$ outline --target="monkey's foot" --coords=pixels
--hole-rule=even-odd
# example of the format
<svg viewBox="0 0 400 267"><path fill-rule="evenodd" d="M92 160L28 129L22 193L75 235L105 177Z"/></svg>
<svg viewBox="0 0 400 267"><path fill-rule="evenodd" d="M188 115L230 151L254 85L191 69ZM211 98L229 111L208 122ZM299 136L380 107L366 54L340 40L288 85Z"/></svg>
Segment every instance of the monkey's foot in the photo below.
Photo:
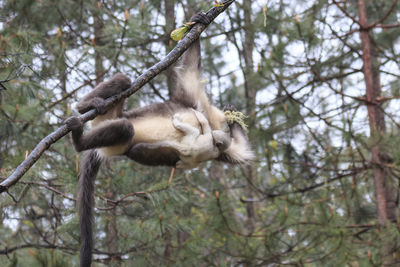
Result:
<svg viewBox="0 0 400 267"><path fill-rule="evenodd" d="M202 12L200 12L196 14L189 20L192 22L201 23L205 25L211 24L210 23L210 21L206 15L206 13Z"/></svg>
<svg viewBox="0 0 400 267"><path fill-rule="evenodd" d="M78 112L82 114L85 113L91 109L95 109L99 115L106 114L105 101L103 98L97 97L95 97L89 100L78 104L77 107Z"/></svg>
<svg viewBox="0 0 400 267"><path fill-rule="evenodd" d="M96 97L92 99L90 104L95 110L96 108L97 113L101 115L106 113L105 104L104 98Z"/></svg>
<svg viewBox="0 0 400 267"><path fill-rule="evenodd" d="M64 122L69 130L73 131L80 130L83 128L83 125L80 119L79 118L74 116L74 117L67 118Z"/></svg>

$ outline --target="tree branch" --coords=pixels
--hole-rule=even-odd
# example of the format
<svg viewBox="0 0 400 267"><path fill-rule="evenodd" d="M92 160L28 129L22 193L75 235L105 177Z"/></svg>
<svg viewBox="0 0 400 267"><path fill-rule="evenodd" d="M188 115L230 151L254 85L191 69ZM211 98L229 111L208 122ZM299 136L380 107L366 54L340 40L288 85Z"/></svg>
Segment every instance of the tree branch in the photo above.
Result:
<svg viewBox="0 0 400 267"><path fill-rule="evenodd" d="M118 94L105 100L107 109L113 106L120 100L133 94L156 76L176 62L180 56L184 53L193 42L198 39L200 35L208 25L196 24L190 31L175 47L166 57L143 73L131 84L130 88ZM64 136L69 133L69 130L65 124L41 140L28 156L14 171L10 176L0 183L0 193L8 190L8 188L17 183L21 177L25 174L49 147ZM227 0L223 2L223 6L212 7L206 14L211 23L220 13L221 13L236 0ZM78 117L84 122L94 119L99 114L93 109Z"/></svg>

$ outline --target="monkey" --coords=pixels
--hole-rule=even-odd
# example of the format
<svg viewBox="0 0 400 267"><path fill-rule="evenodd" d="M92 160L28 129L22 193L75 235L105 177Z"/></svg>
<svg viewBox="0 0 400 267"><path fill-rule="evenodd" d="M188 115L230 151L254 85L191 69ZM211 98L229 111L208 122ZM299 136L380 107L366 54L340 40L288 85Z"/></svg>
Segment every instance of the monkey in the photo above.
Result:
<svg viewBox="0 0 400 267"><path fill-rule="evenodd" d="M196 40L183 55L180 64L173 69L174 86L170 94L170 99L161 103L157 103L123 112L124 98L109 110L105 110L105 99L129 88L131 84L130 79L122 74L117 74L111 79L98 85L88 94L79 101L75 108L82 114L94 108L100 115L91 121L91 130L87 133L83 134L83 125L78 117L71 117L64 122L71 131L74 147L77 152L85 151L80 168L77 197L81 236L80 266L90 266L92 261L93 239L93 231L94 183L101 163L105 158L118 155L124 155L141 164L152 166L179 166L183 168L191 168L203 160L213 159L234 164L247 164L255 158L245 131L238 122L227 123L224 111L229 110L234 110L234 106L226 105L223 111L211 104L205 91L201 79L200 41ZM206 24L210 23L204 13L199 13L192 17L191 22ZM224 132L228 125L230 132ZM208 149L202 151L202 145ZM194 141L192 149L190 141Z"/></svg>
<svg viewBox="0 0 400 267"><path fill-rule="evenodd" d="M184 135L180 142L175 141L166 141L153 144L156 148L166 147L175 148L179 153L180 160L176 163L176 168L189 169L195 168L200 163L209 160L218 158L221 152L225 151L230 146L231 142L230 135L223 131L219 130L211 130L210 124L202 113L193 109L195 115L201 126L203 132L202 135L199 129L187 123L182 122L179 113L175 114L172 120L173 126L184 133Z"/></svg>

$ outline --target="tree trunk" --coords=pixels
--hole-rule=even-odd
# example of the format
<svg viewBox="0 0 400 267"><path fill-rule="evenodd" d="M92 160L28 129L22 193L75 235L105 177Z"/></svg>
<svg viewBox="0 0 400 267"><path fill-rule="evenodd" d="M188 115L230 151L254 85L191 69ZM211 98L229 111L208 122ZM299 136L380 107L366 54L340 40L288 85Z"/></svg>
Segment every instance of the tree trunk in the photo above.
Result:
<svg viewBox="0 0 400 267"><path fill-rule="evenodd" d="M381 94L381 88L379 70L379 66L375 55L376 51L370 36L370 31L369 31L365 4L364 0L358 0L358 6L362 52L364 78L366 87L367 107L370 131L371 147L371 162L373 165L373 169L375 192L377 207L378 222L382 226L386 225L391 220L396 220L394 193L394 188L388 171L385 165L390 157L386 155L381 146L380 142L385 131L385 127L384 114L380 105L377 99ZM393 259L392 255L393 245L383 241L385 244L382 248L381 254L384 265L389 265L393 263Z"/></svg>
<svg viewBox="0 0 400 267"><path fill-rule="evenodd" d="M370 130L370 136L372 140L371 151L371 161L373 164L373 169L378 218L379 224L384 225L389 219L387 207L387 196L385 178L385 168L383 164L385 161L382 157L383 153L379 145L380 137L385 131L384 115L377 100L381 93L379 72L377 64L373 64L373 61L376 60L373 53L374 49L369 34L366 10L364 0L358 0L359 20L361 27L360 33L361 37L364 78L365 79L367 102L367 107Z"/></svg>
<svg viewBox="0 0 400 267"><path fill-rule="evenodd" d="M252 1L248 0L243 2L244 22L244 26L247 30L245 31L245 35L243 53L242 53L245 64L243 72L245 84L246 104L246 109L247 113L250 117L249 130L254 126L255 102L256 88L253 81L254 74L254 62L253 58L254 42L255 37L254 32L254 28L252 25L252 21L251 17L252 11ZM255 174L251 166L245 168L245 173L247 182L245 192L246 190L246 198L253 199L253 184ZM247 217L247 229L251 234L254 230L256 221L254 203L250 202L246 205Z"/></svg>

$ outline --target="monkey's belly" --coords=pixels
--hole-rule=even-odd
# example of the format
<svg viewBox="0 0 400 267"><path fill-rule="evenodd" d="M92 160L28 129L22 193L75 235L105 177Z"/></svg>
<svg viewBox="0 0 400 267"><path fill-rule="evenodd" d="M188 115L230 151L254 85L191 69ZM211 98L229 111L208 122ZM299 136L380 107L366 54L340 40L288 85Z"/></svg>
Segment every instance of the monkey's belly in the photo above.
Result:
<svg viewBox="0 0 400 267"><path fill-rule="evenodd" d="M171 117L153 116L145 117L130 119L133 125L135 133L134 132L133 142L134 144L143 143L152 143L168 141L180 141L183 136L182 132L178 130L173 126ZM184 112L181 117L184 122L188 123L195 126L195 127L199 127L198 122L193 112Z"/></svg>

